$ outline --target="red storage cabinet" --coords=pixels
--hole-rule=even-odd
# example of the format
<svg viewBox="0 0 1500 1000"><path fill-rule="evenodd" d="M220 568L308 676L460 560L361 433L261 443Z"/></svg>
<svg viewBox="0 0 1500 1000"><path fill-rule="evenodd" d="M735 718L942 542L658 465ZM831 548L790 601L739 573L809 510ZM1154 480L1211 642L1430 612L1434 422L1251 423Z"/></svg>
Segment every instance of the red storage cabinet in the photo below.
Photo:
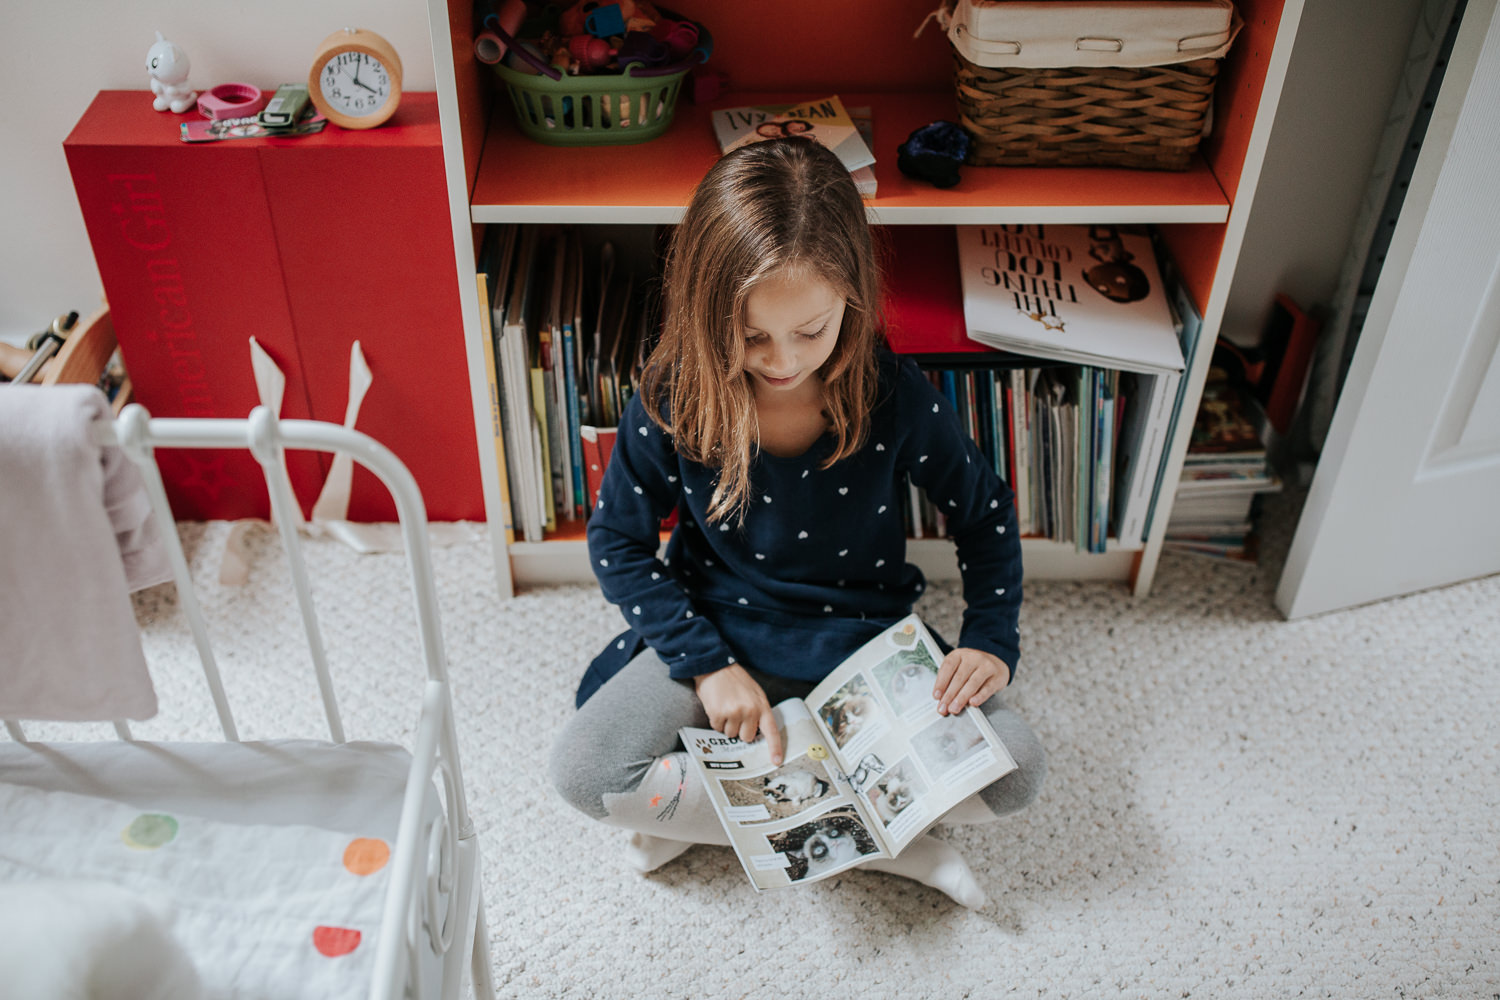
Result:
<svg viewBox="0 0 1500 1000"><path fill-rule="evenodd" d="M253 335L288 377L282 417L343 421L347 402L350 348L357 339L374 377L355 426L390 447L413 470L433 520L481 520L484 513L435 95L407 93L396 115L381 128L351 132L329 125L322 133L293 139L255 138L191 144L180 142L178 125L190 116L155 112L147 91L101 91L63 145L135 395L156 416L243 417L258 401L247 342ZM266 517L269 505L254 460L210 451L162 456L174 512L181 519ZM394 509L383 487L357 466L349 517L363 521L394 520ZM326 476L326 460L291 452L287 465L306 514Z"/></svg>

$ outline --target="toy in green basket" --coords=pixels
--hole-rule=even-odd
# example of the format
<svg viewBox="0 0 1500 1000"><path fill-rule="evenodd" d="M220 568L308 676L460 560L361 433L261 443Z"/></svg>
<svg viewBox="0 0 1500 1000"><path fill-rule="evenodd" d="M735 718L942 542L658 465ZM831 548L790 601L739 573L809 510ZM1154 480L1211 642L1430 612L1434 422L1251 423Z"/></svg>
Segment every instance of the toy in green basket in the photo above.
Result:
<svg viewBox="0 0 1500 1000"><path fill-rule="evenodd" d="M476 39L476 56L490 65L506 86L521 132L538 142L554 145L597 145L638 143L660 136L670 124L681 85L687 73L710 58L713 38L704 26L642 0L628 0L602 5L585 0L560 10L549 4L511 31L497 13L485 17L485 30L504 45L505 59L492 61L493 46L483 51Z"/></svg>

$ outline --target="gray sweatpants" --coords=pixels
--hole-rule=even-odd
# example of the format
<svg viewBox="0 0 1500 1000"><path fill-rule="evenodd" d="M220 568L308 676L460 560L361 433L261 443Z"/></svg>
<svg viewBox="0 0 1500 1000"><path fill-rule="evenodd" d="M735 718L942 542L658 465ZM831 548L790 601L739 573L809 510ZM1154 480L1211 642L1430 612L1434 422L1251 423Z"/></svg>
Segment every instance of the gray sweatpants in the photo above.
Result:
<svg viewBox="0 0 1500 1000"><path fill-rule="evenodd" d="M696 782L684 786L679 729L686 726L709 728L708 718L691 682L671 679L665 663L649 648L600 688L565 725L552 750L550 769L552 781L564 799L587 816L637 831L671 839L723 843L722 837L711 836L720 827L705 794L694 794ZM950 821L996 818L1022 809L1035 799L1046 773L1045 754L1035 734L1021 718L1002 705L997 694L980 707L1019 766L953 811ZM806 696L813 684L751 672L773 705L787 698ZM664 796L675 808L664 810L660 804ZM978 799L988 809L976 809Z"/></svg>

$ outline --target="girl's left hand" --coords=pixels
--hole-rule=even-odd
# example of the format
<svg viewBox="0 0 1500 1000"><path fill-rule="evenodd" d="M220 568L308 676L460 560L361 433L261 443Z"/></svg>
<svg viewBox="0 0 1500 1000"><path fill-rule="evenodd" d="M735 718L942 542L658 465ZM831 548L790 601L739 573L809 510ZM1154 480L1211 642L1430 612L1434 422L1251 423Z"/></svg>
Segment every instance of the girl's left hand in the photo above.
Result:
<svg viewBox="0 0 1500 1000"><path fill-rule="evenodd" d="M993 654L970 648L958 648L949 653L941 663L933 695L939 702L938 709L941 715L957 714L969 706L978 706L1006 686L1010 677L1008 666Z"/></svg>

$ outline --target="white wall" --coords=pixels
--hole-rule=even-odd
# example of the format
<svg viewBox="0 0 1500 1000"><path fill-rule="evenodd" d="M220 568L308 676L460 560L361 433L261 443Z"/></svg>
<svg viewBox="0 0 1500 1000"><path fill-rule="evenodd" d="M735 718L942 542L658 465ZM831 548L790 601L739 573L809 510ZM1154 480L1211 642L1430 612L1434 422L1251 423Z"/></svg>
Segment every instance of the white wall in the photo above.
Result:
<svg viewBox="0 0 1500 1000"><path fill-rule="evenodd" d="M1412 29L1423 0L1307 0L1222 326L1222 334L1238 343L1253 343L1261 333L1276 292L1284 292L1304 308L1331 302L1378 143L1406 57Z"/></svg>
<svg viewBox="0 0 1500 1000"><path fill-rule="evenodd" d="M0 211L5 239L0 247L0 338L19 342L70 308L87 314L101 299L100 283L60 145L97 90L148 88L144 57L159 29L189 54L195 88L236 80L264 87L305 78L312 51L323 37L346 24L369 28L388 38L401 54L407 90L432 90L434 78L425 4L420 0L266 0L248 5L212 0L140 0L122 5L91 0L4 0L0 5L0 35L10 43L0 76L7 99L0 103ZM1225 321L1225 332L1237 340L1254 339L1276 291L1286 291L1305 306L1330 299L1419 0L1308 0ZM175 118L163 114L163 128L174 128Z"/></svg>

